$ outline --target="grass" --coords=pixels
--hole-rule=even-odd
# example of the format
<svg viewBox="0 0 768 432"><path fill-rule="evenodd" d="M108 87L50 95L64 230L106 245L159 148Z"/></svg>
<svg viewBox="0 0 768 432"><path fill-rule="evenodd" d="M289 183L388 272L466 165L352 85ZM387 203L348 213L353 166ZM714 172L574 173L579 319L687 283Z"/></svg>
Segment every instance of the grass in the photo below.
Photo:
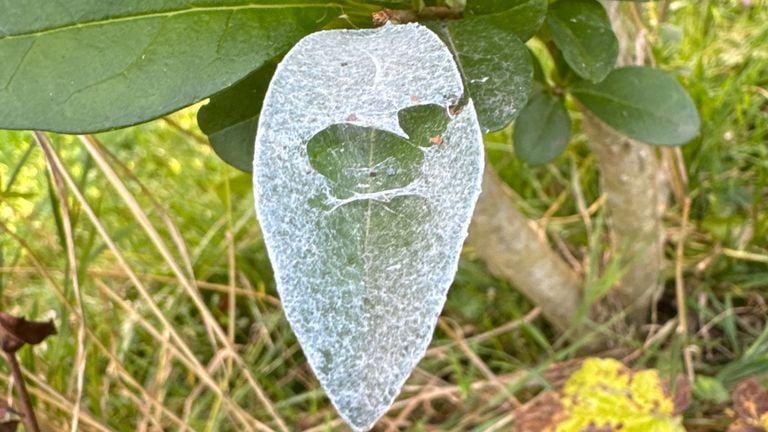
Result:
<svg viewBox="0 0 768 432"><path fill-rule="evenodd" d="M151 123L97 136L87 144L72 136L51 136L52 164L66 186L60 189L31 133L0 130L0 310L37 319L54 318L60 333L32 351L26 348L19 354L45 430L68 430L76 420L80 430L127 431L341 430L340 422L309 370L279 306L269 263L254 215L249 176L223 165L201 141L192 108ZM768 3L754 0L749 8L740 1L672 2L670 17L653 39L653 52L660 65L680 78L695 99L704 120L701 136L683 149L691 208L687 229L683 231L681 202L670 207L665 217L670 236L668 258L675 262L677 241L685 242L680 261L690 317L687 340L675 333L674 265L670 265L665 293L645 341L615 336L612 351L599 354L625 358L635 367L658 367L666 378L687 371L681 351L689 350L697 380L694 405L686 412L686 426L693 431L724 430L728 422L720 394L747 375L768 373L768 209ZM514 409L553 380L546 367L579 357L578 346L561 341L539 316L538 310L506 283L495 279L467 252L462 262L431 348L378 430L441 431L510 431ZM598 174L579 133L566 154L544 168L531 168L514 159L507 133L488 137L488 149L501 175L525 200L524 211L536 219L555 208L549 231L581 262L601 257L600 228L605 215L599 204ZM584 226L570 183L577 177L586 205L596 203L591 232ZM9 376L4 368L0 380L6 384ZM596 290L607 282L595 279Z"/></svg>

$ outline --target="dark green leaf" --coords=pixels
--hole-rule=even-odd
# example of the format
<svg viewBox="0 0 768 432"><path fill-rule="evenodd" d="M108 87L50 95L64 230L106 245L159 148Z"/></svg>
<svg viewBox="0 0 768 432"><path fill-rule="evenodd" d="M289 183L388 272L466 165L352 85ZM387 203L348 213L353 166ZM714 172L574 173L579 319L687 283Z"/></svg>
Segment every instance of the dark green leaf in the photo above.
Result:
<svg viewBox="0 0 768 432"><path fill-rule="evenodd" d="M467 92L474 102L480 124L484 132L502 129L511 122L525 105L532 86L533 70L530 53L524 44L511 32L488 26L483 20L469 18L438 25L438 32L454 54L465 82Z"/></svg>
<svg viewBox="0 0 768 432"><path fill-rule="evenodd" d="M610 21L602 5L596 0L560 0L550 7L546 20L554 42L562 52L565 59L569 65L579 76L594 82L600 82L614 68L618 52L618 41L612 29Z"/></svg>
<svg viewBox="0 0 768 432"><path fill-rule="evenodd" d="M401 126L409 138L403 138L393 133L347 123L332 125L312 137L307 143L307 152L312 168L327 178L332 186L330 191L338 198L347 199L357 194L374 193L406 187L422 174L421 170L424 159L424 152L422 148L441 144L443 135L449 123L449 118L445 109L437 105L419 105L401 110L398 114Z"/></svg>
<svg viewBox="0 0 768 432"><path fill-rule="evenodd" d="M577 83L572 89L572 93L579 101L604 122L618 131L630 137L650 144L661 145L682 145L697 135L700 127L700 119L694 103L683 87L671 76L660 70L644 67L627 67L613 70L605 80L597 84L584 81Z"/></svg>
<svg viewBox="0 0 768 432"><path fill-rule="evenodd" d="M543 164L550 161L562 153L566 147L570 137L570 119L562 99L545 92L535 92L528 104L522 111L515 122L513 138L516 155L522 160L531 164Z"/></svg>
<svg viewBox="0 0 768 432"><path fill-rule="evenodd" d="M338 8L325 1L313 0L233 0L224 4L191 0L160 0L149 2L128 2L77 0L50 2L46 0L0 0L0 127L15 129L40 129L68 132L96 131L139 123L186 106L232 84L288 48L303 36L319 28L338 13Z"/></svg>
<svg viewBox="0 0 768 432"><path fill-rule="evenodd" d="M506 32L512 30L522 41L526 41L532 37L543 23L547 10L547 0L467 0L465 14L470 17L475 16L487 24Z"/></svg>
<svg viewBox="0 0 768 432"><path fill-rule="evenodd" d="M243 80L213 96L205 106L201 107L198 113L198 122L201 129L207 135L212 146L217 155L223 160L234 167L249 173L252 169L254 146L259 114L266 91L275 68L275 64L269 63L251 74Z"/></svg>

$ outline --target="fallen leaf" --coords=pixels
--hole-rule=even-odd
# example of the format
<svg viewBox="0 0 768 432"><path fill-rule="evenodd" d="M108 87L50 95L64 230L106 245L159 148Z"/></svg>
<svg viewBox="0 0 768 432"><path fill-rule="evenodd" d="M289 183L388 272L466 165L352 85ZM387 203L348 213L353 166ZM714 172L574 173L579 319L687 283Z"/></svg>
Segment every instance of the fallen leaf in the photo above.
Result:
<svg viewBox="0 0 768 432"><path fill-rule="evenodd" d="M0 432L14 432L17 430L20 419L21 414L20 414L12 408L8 406L6 402L0 399Z"/></svg>
<svg viewBox="0 0 768 432"><path fill-rule="evenodd" d="M768 412L768 391L765 390L756 379L751 378L739 383L736 387L733 394L733 402L734 410L743 418L756 420Z"/></svg>
<svg viewBox="0 0 768 432"><path fill-rule="evenodd" d="M10 353L15 352L25 344L35 345L40 343L50 335L56 334L56 329L52 320L44 322L29 321L21 317L16 317L0 311L0 345L3 351Z"/></svg>
<svg viewBox="0 0 768 432"><path fill-rule="evenodd" d="M668 383L661 379L657 370L651 369L633 371L615 359L588 358L584 361L581 367L570 376L560 391L546 394L517 413L516 431L521 432L671 432L685 432L679 415L691 403L691 387L684 378L678 378L672 395Z"/></svg>
<svg viewBox="0 0 768 432"><path fill-rule="evenodd" d="M762 387L760 383L754 378L750 378L739 383L734 390L733 395L733 408L740 418L729 427L728 432L764 432L768 431L768 391Z"/></svg>
<svg viewBox="0 0 768 432"><path fill-rule="evenodd" d="M526 404L521 407L516 414L516 430L519 432L555 432L554 427L568 415L560 401L560 398L556 392L545 392L537 397L532 403Z"/></svg>

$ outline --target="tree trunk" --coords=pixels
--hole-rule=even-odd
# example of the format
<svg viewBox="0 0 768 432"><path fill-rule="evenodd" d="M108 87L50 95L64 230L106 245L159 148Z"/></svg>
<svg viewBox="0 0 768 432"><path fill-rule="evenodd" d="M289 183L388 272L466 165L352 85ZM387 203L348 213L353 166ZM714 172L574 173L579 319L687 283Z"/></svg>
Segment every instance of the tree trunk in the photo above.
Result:
<svg viewBox="0 0 768 432"><path fill-rule="evenodd" d="M606 197L606 207L613 254L622 263L623 275L612 293L621 308L627 309L630 324L638 325L646 322L651 305L662 289L661 278L664 262L664 232L661 219L666 203L667 193L656 150L651 146L630 139L618 133L592 115L589 111L581 107L583 114L582 127L587 137L588 145L595 156L601 177L601 187ZM608 1L606 6L619 42L619 66L630 64L643 64L646 50L644 33L628 22L621 8L637 6Z"/></svg>
<svg viewBox="0 0 768 432"><path fill-rule="evenodd" d="M615 302L606 308L609 313L615 312L615 303L621 308L629 308L629 321L635 325L645 323L651 304L660 291L663 266L664 231L661 221L667 195L655 148L621 136L583 109L583 128L601 174L601 186L607 198L606 205L613 256L621 260L623 272L622 277L610 296ZM486 170L481 194L470 229L468 241L495 276L509 281L542 309L543 314L557 329L566 330L571 326L582 299L583 281L548 244L517 209L506 186L489 166ZM622 2L605 2L620 44L619 65L643 62L645 51L643 35L626 22L621 12ZM602 314L597 312L594 318L600 320Z"/></svg>
<svg viewBox="0 0 768 432"><path fill-rule="evenodd" d="M620 307L627 308L630 323L639 324L645 322L651 304L661 288L660 279L663 263L662 192L659 183L659 164L654 148L622 136L584 110L582 126L588 138L588 145L595 157L600 171L601 188L606 197L606 206L613 254L622 264L623 274L613 293Z"/></svg>
<svg viewBox="0 0 768 432"><path fill-rule="evenodd" d="M488 164L485 171L483 182L483 189L477 204L471 226L468 241L495 276L509 281L533 302L541 307L542 313L559 331L564 331L568 328L580 305L582 282L578 276L550 247L546 240L540 237L532 225L513 204L512 197L507 187Z"/></svg>

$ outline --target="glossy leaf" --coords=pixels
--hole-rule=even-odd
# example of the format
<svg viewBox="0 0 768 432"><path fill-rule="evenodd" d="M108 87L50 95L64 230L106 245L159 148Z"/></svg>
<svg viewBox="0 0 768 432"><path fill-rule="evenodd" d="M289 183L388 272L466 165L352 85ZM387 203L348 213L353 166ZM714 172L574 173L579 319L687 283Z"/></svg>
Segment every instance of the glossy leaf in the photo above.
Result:
<svg viewBox="0 0 768 432"><path fill-rule="evenodd" d="M523 41L530 39L543 24L547 11L547 0L467 0L464 14L470 17L475 16L481 21L502 31L512 31Z"/></svg>
<svg viewBox="0 0 768 432"><path fill-rule="evenodd" d="M463 92L461 78L449 50L429 29L411 23L372 30L318 32L302 40L286 56L274 75L261 112L256 142L254 190L257 211L285 312L312 368L342 417L357 431L368 430L389 407L405 381L426 350L457 267L459 255L479 192L484 159L481 133L471 101L453 118L448 113L449 107L457 103Z"/></svg>
<svg viewBox="0 0 768 432"><path fill-rule="evenodd" d="M190 104L233 84L339 13L339 9L328 2L316 0L236 0L222 4L214 1L176 0L159 0L151 2L130 2L75 0L65 2L0 0L0 128L52 130L62 132L94 131L125 126L148 120Z"/></svg>
<svg viewBox="0 0 768 432"><path fill-rule="evenodd" d="M522 110L515 124L513 138L516 157L531 164L543 164L549 162L564 151L570 139L570 118L561 98L557 97L545 92L537 91L533 96L526 107Z"/></svg>
<svg viewBox="0 0 768 432"><path fill-rule="evenodd" d="M490 26L482 19L467 18L433 26L453 52L463 75L468 94L474 101L479 121L484 132L499 130L507 126L526 104L533 83L533 67L530 53L526 47L513 32Z"/></svg>
<svg viewBox="0 0 768 432"><path fill-rule="evenodd" d="M700 125L700 118L693 101L682 86L671 76L661 70L645 67L624 67L613 71L601 82L596 84L585 81L578 83L571 89L574 97L599 118L614 129L630 137L646 143L658 145L682 145L697 136Z"/></svg>
<svg viewBox="0 0 768 432"><path fill-rule="evenodd" d="M198 114L198 123L200 128L208 137L212 147L218 156L227 163L236 168L246 172L252 172L254 146L259 114L266 91L275 69L275 64L269 63L251 74L241 81L219 93L211 97L210 102L199 109Z"/></svg>
<svg viewBox="0 0 768 432"><path fill-rule="evenodd" d="M618 41L612 29L610 21L602 5L596 0L560 0L550 6L547 16L546 21L556 46L560 49L568 65L581 77L594 82L598 82L604 79L610 71L614 68L618 54Z"/></svg>

